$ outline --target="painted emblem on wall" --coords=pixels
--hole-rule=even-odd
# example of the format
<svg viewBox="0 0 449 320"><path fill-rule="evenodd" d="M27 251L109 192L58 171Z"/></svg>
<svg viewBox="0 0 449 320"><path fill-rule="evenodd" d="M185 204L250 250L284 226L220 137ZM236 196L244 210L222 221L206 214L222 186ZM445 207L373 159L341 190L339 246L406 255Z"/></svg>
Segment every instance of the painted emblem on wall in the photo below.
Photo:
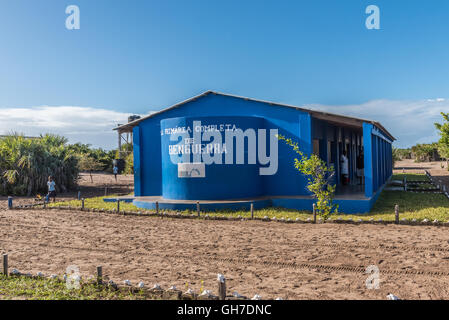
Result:
<svg viewBox="0 0 449 320"><path fill-rule="evenodd" d="M178 163L178 178L204 178L206 177L205 170L205 163Z"/></svg>

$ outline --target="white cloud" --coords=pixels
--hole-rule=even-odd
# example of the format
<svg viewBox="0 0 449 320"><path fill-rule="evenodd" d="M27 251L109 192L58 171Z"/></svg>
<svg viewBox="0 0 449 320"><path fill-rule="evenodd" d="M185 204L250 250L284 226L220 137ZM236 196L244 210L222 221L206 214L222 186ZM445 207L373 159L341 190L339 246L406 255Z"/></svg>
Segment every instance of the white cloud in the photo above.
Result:
<svg viewBox="0 0 449 320"><path fill-rule="evenodd" d="M112 130L119 123L126 123L128 117L131 113L118 112L105 109L70 106L43 106L39 107L19 108L0 108L0 134L5 134L13 131L32 136L36 136L42 133L53 133L65 136L72 142L83 142L108 149L117 148L117 133ZM434 122L442 122L441 112L449 112L449 99L438 98L414 101L376 100L357 105L347 105L337 106L316 104L304 106L306 108L325 111L379 121L391 134L397 138L395 145L399 147L405 147L420 143L427 143L436 141L440 138L434 126Z"/></svg>
<svg viewBox="0 0 449 320"><path fill-rule="evenodd" d="M12 132L17 132L29 136L35 136L46 133L60 134L68 138L71 143L79 142L91 144L96 147L102 147L108 149L112 149L117 147L117 133L112 130L118 123L122 124L126 123L130 113L126 113L97 108L69 106L42 106L40 107L18 108L0 108L0 134L6 134Z"/></svg>
<svg viewBox="0 0 449 320"><path fill-rule="evenodd" d="M394 145L398 147L406 147L411 146L417 143L427 143L439 141L438 133L434 126L435 122L442 122L442 117L440 113L449 111L449 100L441 98L424 100L410 101L382 100L374 100L358 105L344 105L340 106L320 105L317 104L304 106L308 108L347 115L377 121L381 123L397 140Z"/></svg>

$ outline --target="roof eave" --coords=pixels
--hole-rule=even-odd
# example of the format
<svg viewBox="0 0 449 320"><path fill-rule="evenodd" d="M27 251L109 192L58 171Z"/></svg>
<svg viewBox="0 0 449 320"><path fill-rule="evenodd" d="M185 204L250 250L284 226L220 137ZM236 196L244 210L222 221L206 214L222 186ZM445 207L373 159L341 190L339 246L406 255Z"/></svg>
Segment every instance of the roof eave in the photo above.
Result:
<svg viewBox="0 0 449 320"><path fill-rule="evenodd" d="M356 120L362 122L370 123L374 125L383 131L392 141L396 140L379 122L371 120L348 116L337 114L321 111L317 111L286 104L284 104L268 101L255 99L241 96L224 93L209 90L205 92L188 99L187 99L169 107L156 112L154 112L146 116L123 125L112 129L122 131L126 130L129 131L134 127L141 122L170 110L177 108L187 103L197 100L197 99L212 93L212 94L225 96L247 100L277 106L293 108L297 110L309 113L312 115L316 114L333 116L346 119L352 120Z"/></svg>

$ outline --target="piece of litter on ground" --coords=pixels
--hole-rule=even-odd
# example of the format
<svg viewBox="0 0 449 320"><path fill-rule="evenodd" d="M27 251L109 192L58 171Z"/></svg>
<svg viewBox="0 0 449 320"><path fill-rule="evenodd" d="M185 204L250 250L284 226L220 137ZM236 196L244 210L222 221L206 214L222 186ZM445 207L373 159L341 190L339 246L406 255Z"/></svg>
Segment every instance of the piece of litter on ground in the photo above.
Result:
<svg viewBox="0 0 449 320"><path fill-rule="evenodd" d="M220 274L217 274L217 280L222 283L226 282L225 281L225 279L224 275Z"/></svg>
<svg viewBox="0 0 449 320"><path fill-rule="evenodd" d="M398 297L390 293L387 295L387 299L390 300L400 300Z"/></svg>
<svg viewBox="0 0 449 320"><path fill-rule="evenodd" d="M203 292L199 295L202 296L206 296L208 297L212 295L211 291L209 290L203 290Z"/></svg>

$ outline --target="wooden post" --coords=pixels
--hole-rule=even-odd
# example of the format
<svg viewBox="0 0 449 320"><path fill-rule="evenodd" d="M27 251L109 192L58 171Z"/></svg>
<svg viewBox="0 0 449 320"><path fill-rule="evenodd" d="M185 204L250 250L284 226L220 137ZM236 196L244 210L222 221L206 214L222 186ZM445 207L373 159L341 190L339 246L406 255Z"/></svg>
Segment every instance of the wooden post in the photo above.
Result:
<svg viewBox="0 0 449 320"><path fill-rule="evenodd" d="M218 295L220 300L225 300L226 296L226 281L224 277L222 276L218 278Z"/></svg>
<svg viewBox="0 0 449 320"><path fill-rule="evenodd" d="M117 213L121 212L120 211L120 201L121 200L117 199Z"/></svg>
<svg viewBox="0 0 449 320"><path fill-rule="evenodd" d="M399 224L399 205L396 204L395 207L395 223L398 224Z"/></svg>
<svg viewBox="0 0 449 320"><path fill-rule="evenodd" d="M251 215L251 219L254 219L254 205L252 202L250 206Z"/></svg>
<svg viewBox="0 0 449 320"><path fill-rule="evenodd" d="M81 191L78 191L77 198L79 201L81 198Z"/></svg>
<svg viewBox="0 0 449 320"><path fill-rule="evenodd" d="M197 214L199 218L200 216L200 205L198 200L196 205L197 207Z"/></svg>
<svg viewBox="0 0 449 320"><path fill-rule="evenodd" d="M84 210L85 205L84 200L86 199L82 198L81 201L82 202L81 205L81 210Z"/></svg>
<svg viewBox="0 0 449 320"><path fill-rule="evenodd" d="M8 196L8 209L13 209L13 198L12 196Z"/></svg>
<svg viewBox="0 0 449 320"><path fill-rule="evenodd" d="M317 224L316 223L316 205L317 204L313 203L313 223Z"/></svg>
<svg viewBox="0 0 449 320"><path fill-rule="evenodd" d="M102 266L97 266L97 284L100 285L102 284L102 277L103 279L102 272Z"/></svg>
<svg viewBox="0 0 449 320"><path fill-rule="evenodd" d="M8 256L7 254L3 254L3 273L6 277L7 276L9 275L8 270Z"/></svg>
<svg viewBox="0 0 449 320"><path fill-rule="evenodd" d="M156 214L159 215L159 204L157 200L156 203Z"/></svg>

